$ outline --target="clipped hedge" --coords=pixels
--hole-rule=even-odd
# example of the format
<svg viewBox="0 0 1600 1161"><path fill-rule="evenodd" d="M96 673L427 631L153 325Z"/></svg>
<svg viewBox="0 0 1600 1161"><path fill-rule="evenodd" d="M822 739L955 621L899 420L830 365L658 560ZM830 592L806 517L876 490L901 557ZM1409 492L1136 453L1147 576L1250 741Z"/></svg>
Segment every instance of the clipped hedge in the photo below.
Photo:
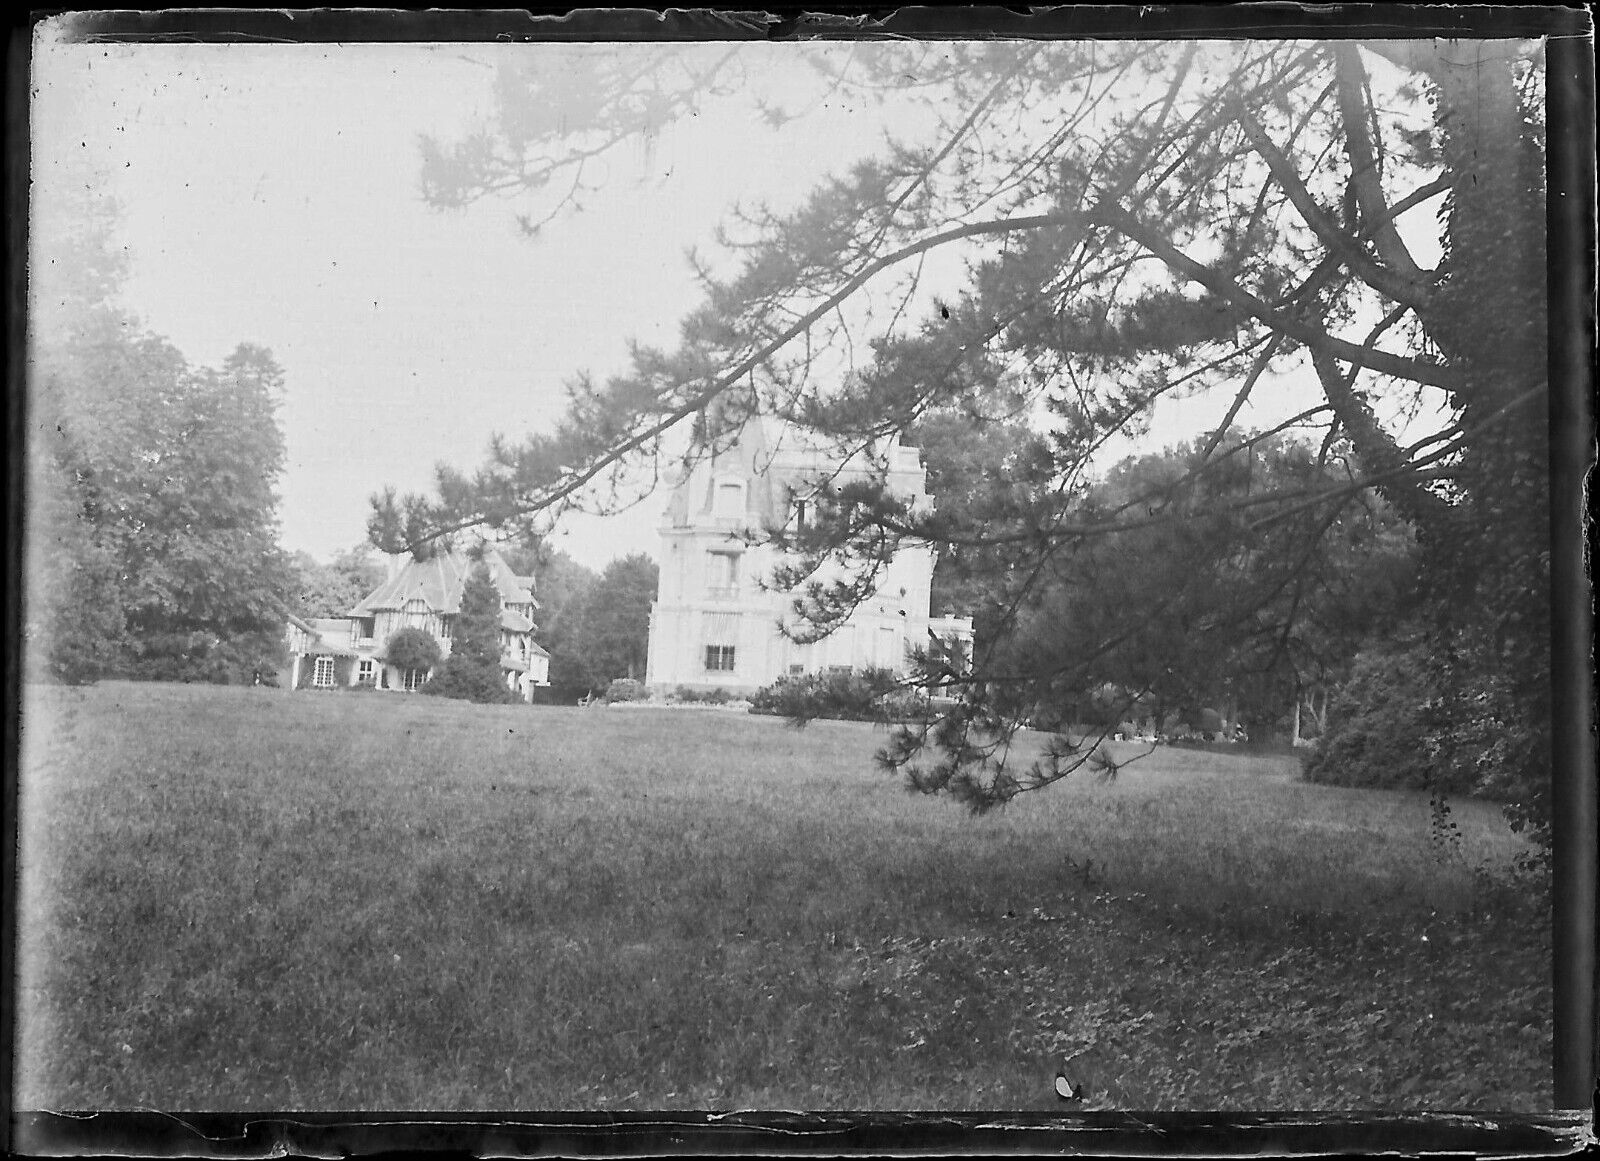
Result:
<svg viewBox="0 0 1600 1161"><path fill-rule="evenodd" d="M720 686L707 690L701 690L680 684L674 690L671 700L685 704L700 704L725 705L733 699L728 690Z"/></svg>
<svg viewBox="0 0 1600 1161"><path fill-rule="evenodd" d="M648 688L643 682L628 678L618 678L610 682L604 698L608 702L628 702L648 700L650 696Z"/></svg>
<svg viewBox="0 0 1600 1161"><path fill-rule="evenodd" d="M910 692L902 690L899 676L890 669L868 668L843 672L829 671L784 677L751 695L750 713L784 716L801 721L819 718L841 720L879 720L904 707L886 704Z"/></svg>

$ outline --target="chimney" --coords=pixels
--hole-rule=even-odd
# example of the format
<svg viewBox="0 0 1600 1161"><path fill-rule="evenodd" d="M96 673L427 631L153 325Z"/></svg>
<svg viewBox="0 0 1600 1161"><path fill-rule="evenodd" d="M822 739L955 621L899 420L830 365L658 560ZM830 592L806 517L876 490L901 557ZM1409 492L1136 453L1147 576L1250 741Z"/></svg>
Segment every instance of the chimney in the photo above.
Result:
<svg viewBox="0 0 1600 1161"><path fill-rule="evenodd" d="M384 554L387 581L393 582L398 576L403 566L403 561L406 554L402 553L388 553Z"/></svg>

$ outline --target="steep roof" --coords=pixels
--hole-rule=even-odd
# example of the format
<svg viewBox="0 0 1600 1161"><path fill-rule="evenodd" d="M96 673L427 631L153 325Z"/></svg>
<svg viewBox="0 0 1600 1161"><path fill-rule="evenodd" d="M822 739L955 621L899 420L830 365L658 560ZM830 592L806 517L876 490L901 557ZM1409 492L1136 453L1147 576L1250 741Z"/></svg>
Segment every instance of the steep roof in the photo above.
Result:
<svg viewBox="0 0 1600 1161"><path fill-rule="evenodd" d="M780 526L788 517L790 498L807 494L826 481L842 482L867 476L876 470L875 460L887 466L889 488L914 500L926 501L925 474L918 450L902 444L892 436L868 449L853 446L765 414L749 417L733 440L677 480L665 514L666 523L678 528L712 519L716 479L731 476L747 483L746 516L754 526Z"/></svg>
<svg viewBox="0 0 1600 1161"><path fill-rule="evenodd" d="M409 558L393 577L385 581L347 614L352 617L370 616L380 610L402 609L409 600L421 599L435 612L449 614L459 613L461 596L467 578L477 563L462 553L453 551L436 554L425 562ZM504 604L539 606L526 582L531 579L516 576L497 551L485 551L484 558ZM522 615L502 610L502 627L519 631L531 629L531 623ZM506 624L506 616L517 617L518 625Z"/></svg>
<svg viewBox="0 0 1600 1161"><path fill-rule="evenodd" d="M307 656L317 654L350 657L360 656L360 652L349 646L325 639L324 634L333 633L344 635L348 634L348 621L327 618L303 619L291 613L287 618L290 625L304 633L308 637L307 648L303 651Z"/></svg>

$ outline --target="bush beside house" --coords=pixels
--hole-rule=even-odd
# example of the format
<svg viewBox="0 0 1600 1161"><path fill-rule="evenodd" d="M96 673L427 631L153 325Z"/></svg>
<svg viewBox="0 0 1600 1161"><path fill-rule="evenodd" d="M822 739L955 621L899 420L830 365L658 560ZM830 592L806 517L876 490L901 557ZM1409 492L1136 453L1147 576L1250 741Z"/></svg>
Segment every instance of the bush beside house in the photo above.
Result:
<svg viewBox="0 0 1600 1161"><path fill-rule="evenodd" d="M442 650L432 635L419 628L404 628L391 635L384 646L384 659L390 664L404 670L418 670L424 672L431 670L438 664L442 656Z"/></svg>
<svg viewBox="0 0 1600 1161"><path fill-rule="evenodd" d="M880 720L887 716L908 716L901 713L908 705L889 705L885 703L903 692L901 679L894 671L882 668L867 668L859 670L812 673L783 677L757 691L751 698L750 713L779 715L802 721L820 718L842 720Z"/></svg>
<svg viewBox="0 0 1600 1161"><path fill-rule="evenodd" d="M501 601L487 565L480 562L468 576L463 589L450 653L433 677L422 688L423 693L486 704L517 704L524 700L507 686L500 664L501 649L500 626Z"/></svg>

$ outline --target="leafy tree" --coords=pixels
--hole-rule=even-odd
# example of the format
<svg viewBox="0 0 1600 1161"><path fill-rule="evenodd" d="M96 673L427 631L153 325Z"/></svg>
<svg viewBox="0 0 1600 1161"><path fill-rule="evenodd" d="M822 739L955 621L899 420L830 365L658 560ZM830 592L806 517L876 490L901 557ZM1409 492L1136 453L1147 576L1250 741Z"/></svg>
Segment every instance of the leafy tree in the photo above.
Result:
<svg viewBox="0 0 1600 1161"><path fill-rule="evenodd" d="M126 669L135 677L221 680L254 669L275 669L281 659L284 600L292 582L277 536L275 480L282 470L285 448L274 416L282 373L264 349L241 345L219 370L204 369L181 376L159 400L153 440L135 452L148 492L122 498L122 517L116 528L120 560L132 582L123 592L131 647Z"/></svg>
<svg viewBox="0 0 1600 1161"><path fill-rule="evenodd" d="M1541 835L1549 737L1545 331L1542 57L1520 42L1113 42L855 46L839 85L877 93L912 84L938 95L931 138L893 142L786 213L744 210L729 229L727 262L697 261L705 300L685 318L676 350L635 347L629 369L605 382L575 380L568 415L553 432L497 443L475 477L441 470L437 498L379 496L374 526L418 539L474 524L508 525L616 494L630 464L666 454L668 433L689 425L701 455L756 411L796 420L861 450L952 405L998 361L1025 397L1018 414L1034 432L1023 486L934 513L912 511L879 481L843 489L827 520L778 545L796 554L788 577L814 575L826 560L859 580L812 589L799 610L824 632L870 591L870 578L906 539L924 540L988 573L1001 627L1023 623L1069 577L1121 570L1117 534L1145 527L1198 570L1180 602L1143 604L1143 619L1117 622L1081 648L1014 649L1022 633L997 633L934 731L901 730L882 757L919 787L987 809L1093 763L1094 752L1059 738L1042 760L1019 774L1007 760L1012 734L1042 693L1092 682L1113 653L1132 669L1192 629L1165 616L1212 603L1236 625L1300 615L1281 595L1329 560L1340 521L1374 491L1415 536L1417 559L1457 762L1493 764L1513 788L1520 820ZM610 140L688 107L722 77L727 57L672 51L642 69L608 57L570 119L541 104L545 81L525 70L502 76L497 124L460 145L427 149L423 184L434 204L455 206L507 189L538 198ZM1090 494L1109 440L1139 435L1164 399L1211 393L1227 410L1189 469L1205 486L1172 492L1163 484L1111 507ZM1306 387L1306 407L1281 427L1347 450L1358 471L1337 483L1318 476L1266 491L1209 485L1237 467L1235 422L1250 402L1284 379ZM1305 551L1274 558L1276 582L1237 595L1222 587L1229 552L1266 552L1254 539L1271 526ZM932 305L919 281L923 256L944 248L967 259L965 290ZM847 375L860 333L878 336L872 363ZM1488 720L1512 724L1509 746L1467 726ZM1431 212L1439 261L1414 245Z"/></svg>
<svg viewBox="0 0 1600 1161"><path fill-rule="evenodd" d="M434 668L442 658L442 650L435 638L423 629L407 626L395 632L386 639L383 646L383 658L387 663L405 670L415 670L425 672Z"/></svg>
<svg viewBox="0 0 1600 1161"><path fill-rule="evenodd" d="M588 593L581 628L577 636L590 660L590 672L607 680L618 677L640 679L644 676L647 657L650 609L657 593L658 567L647 554L634 553L606 564L598 582Z"/></svg>
<svg viewBox="0 0 1600 1161"><path fill-rule="evenodd" d="M579 565L568 569L560 599L551 609L544 645L551 654L550 680L562 696L604 690L616 679L638 680L644 676L647 659L650 607L657 589L657 567L646 554L637 553L611 561L599 576Z"/></svg>
<svg viewBox="0 0 1600 1161"><path fill-rule="evenodd" d="M373 559L370 547L363 545L338 553L326 566L304 552L296 552L290 560L298 582L293 601L294 611L301 617L342 617L373 591L383 580L383 567Z"/></svg>
<svg viewBox="0 0 1600 1161"><path fill-rule="evenodd" d="M115 222L95 216L80 234L46 214L31 258L42 276L33 301L38 341L30 355L37 434L29 450L36 497L29 633L41 646L45 672L76 681L114 672L134 677L228 680L278 668L283 658L283 613L292 578L277 539L275 488L285 454L275 415L282 374L266 350L243 344L218 368L192 368L168 341L145 332L113 302L122 257L110 247Z"/></svg>
<svg viewBox="0 0 1600 1161"><path fill-rule="evenodd" d="M1328 712L1334 730L1320 741L1304 768L1311 781L1351 786L1418 789L1470 793L1476 789L1461 770L1441 768L1429 705L1440 693L1438 680L1429 663L1425 640L1415 638L1369 649L1356 658L1351 677L1332 698Z"/></svg>
<svg viewBox="0 0 1600 1161"><path fill-rule="evenodd" d="M113 671L126 639L117 559L97 535L91 511L86 511L68 475L72 468L53 457L30 456L30 560L27 615L28 657L31 679L51 679L68 684L88 684Z"/></svg>
<svg viewBox="0 0 1600 1161"><path fill-rule="evenodd" d="M507 687L500 663L501 653L500 598L486 564L480 562L466 580L453 630L451 651L433 678L423 686L423 692L481 703L515 703L522 700Z"/></svg>
<svg viewBox="0 0 1600 1161"><path fill-rule="evenodd" d="M1129 718L1163 721L1173 712L1188 721L1202 707L1221 706L1229 723L1241 723L1258 739L1281 727L1301 691L1341 675L1366 635L1401 602L1412 562L1403 526L1376 494L1361 494L1361 503L1332 509L1319 521L1301 523L1259 518L1247 507L1251 498L1335 488L1353 473L1348 450L1333 445L1324 451L1279 434L1234 439L1217 455L1205 438L1188 447L1124 460L1087 492L1082 512L1119 526L1055 561L1042 582L1034 584L1007 631L991 642L991 653L1021 673L1040 675L1052 664L1064 675L1051 691L1058 704L1071 704L1088 688L1100 704L1085 719L1116 725ZM1161 519L1139 516L1155 496L1169 514ZM1027 684L1035 697L1044 691L1036 680ZM1105 688L1121 691L1108 702Z"/></svg>

